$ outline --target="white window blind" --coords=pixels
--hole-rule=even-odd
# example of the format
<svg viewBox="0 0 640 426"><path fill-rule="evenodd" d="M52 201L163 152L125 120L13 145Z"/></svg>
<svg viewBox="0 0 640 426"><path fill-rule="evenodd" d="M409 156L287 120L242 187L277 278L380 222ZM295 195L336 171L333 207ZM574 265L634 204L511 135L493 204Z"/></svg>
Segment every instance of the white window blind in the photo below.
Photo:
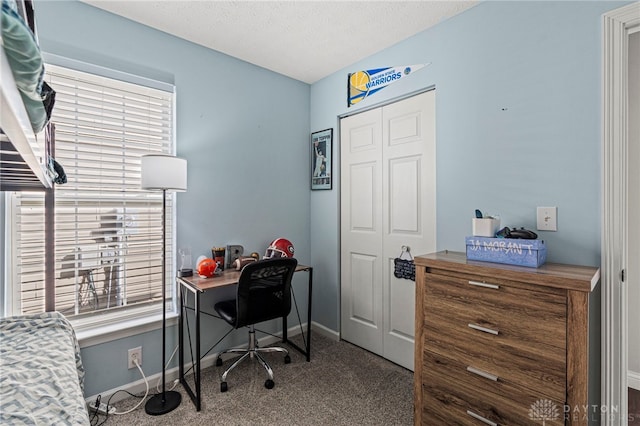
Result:
<svg viewBox="0 0 640 426"><path fill-rule="evenodd" d="M162 298L162 283L172 283L168 276L173 276L174 230L173 196L167 196L167 277L162 278L162 193L140 190L140 157L146 154L173 153L173 92L48 64L45 79L57 93L51 121L55 124L55 158L64 168L68 182L55 187L55 249L55 309L73 319L81 319L89 324L102 322L105 316L123 318L157 310ZM44 232L45 215L44 194L21 192L12 196L12 267L14 284L12 303L14 313L42 313L45 309Z"/></svg>

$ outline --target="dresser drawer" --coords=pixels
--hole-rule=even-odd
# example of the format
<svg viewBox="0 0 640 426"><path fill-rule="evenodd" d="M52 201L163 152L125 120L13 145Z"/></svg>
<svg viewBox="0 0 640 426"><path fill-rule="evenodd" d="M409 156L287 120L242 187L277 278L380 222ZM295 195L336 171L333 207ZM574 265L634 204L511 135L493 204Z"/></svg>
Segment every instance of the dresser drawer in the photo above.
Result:
<svg viewBox="0 0 640 426"><path fill-rule="evenodd" d="M499 382L483 383L487 380L467 372L456 362L425 350L423 370L422 394L423 396L422 425L446 424L471 425L494 424L499 425L539 425L544 419L546 425L564 425L563 403L526 389Z"/></svg>
<svg viewBox="0 0 640 426"><path fill-rule="evenodd" d="M437 353L451 358L462 365L486 372L511 385L534 389L558 400L564 400L566 389L566 305L562 296L505 286L491 287L479 287L457 279L446 278L431 280L425 290L423 328L423 339L426 347Z"/></svg>
<svg viewBox="0 0 640 426"><path fill-rule="evenodd" d="M427 322L431 316L439 316L462 326L477 335L497 335L507 343L518 345L523 342L526 347L551 346L566 350L566 329L567 311L566 298L562 295L531 290L499 284L434 275L425 288L424 299L425 309L423 313Z"/></svg>
<svg viewBox="0 0 640 426"><path fill-rule="evenodd" d="M422 384L423 402L423 424L482 424L482 421L472 416L475 414L494 423L508 425L541 424L534 420L542 420L542 409L549 409L545 418L546 424L565 424L562 420L564 403L564 399L551 399L547 396L521 386L482 376L467 370L465 366L451 359L425 350L422 362L423 380ZM446 421L445 423L435 422L434 420Z"/></svg>
<svg viewBox="0 0 640 426"><path fill-rule="evenodd" d="M482 327L486 333L498 335L513 341L520 340L530 343L535 342L566 349L566 334L567 306L566 297L562 295L478 281L433 275L425 287L424 304L430 308L424 312L425 317L429 316L432 310L447 313L446 317L464 324L464 326L482 334ZM469 324L479 326L474 329Z"/></svg>
<svg viewBox="0 0 640 426"><path fill-rule="evenodd" d="M502 286L497 289L473 286L466 281L450 280L434 280L425 288L423 324L435 333L443 332L456 337L457 341L475 345L508 346L513 350L551 358L564 358L566 354L566 322L567 308L564 296L530 291Z"/></svg>
<svg viewBox="0 0 640 426"><path fill-rule="evenodd" d="M481 344L472 340L462 340L459 335L451 334L446 331L447 323L443 321L441 325L436 321L423 326L423 341L424 347L440 355L448 357L463 365L475 368L497 377L503 382L536 390L555 399L564 400L566 389L566 355L557 354L554 350L548 348L528 351L521 351L507 345L495 344ZM431 328L430 324L435 324L436 328Z"/></svg>

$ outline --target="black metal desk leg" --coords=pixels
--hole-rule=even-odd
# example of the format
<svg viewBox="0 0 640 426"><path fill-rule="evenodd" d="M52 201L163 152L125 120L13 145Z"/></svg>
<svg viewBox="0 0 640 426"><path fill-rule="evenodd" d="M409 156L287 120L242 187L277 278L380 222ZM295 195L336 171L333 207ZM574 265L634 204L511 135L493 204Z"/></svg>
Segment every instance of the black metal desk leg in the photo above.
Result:
<svg viewBox="0 0 640 426"><path fill-rule="evenodd" d="M312 306L312 295L313 273L313 268L310 268L308 272L309 276L308 287L308 308L307 306L308 312L307 331L306 352L306 358L307 362L310 362L311 338Z"/></svg>
<svg viewBox="0 0 640 426"><path fill-rule="evenodd" d="M304 270L309 273L308 286L308 301L307 330L306 337L302 325L302 321L299 314L294 292L293 287L291 287L292 294L298 317L299 325L305 345L305 349L301 348L292 342L288 341L287 332L287 318L286 316L282 318L283 322L283 334L282 341L288 344L306 356L307 362L310 362L310 352L311 346L310 342L311 338L311 321L312 313L311 315L312 295L312 268L308 267L309 268Z"/></svg>
<svg viewBox="0 0 640 426"><path fill-rule="evenodd" d="M179 334L179 379L190 398L195 406L197 411L201 411L201 385L200 374L201 370L200 361L200 314L199 310L200 306L200 300L199 298L200 292L194 290L194 304L196 343L196 354L194 357L191 335L191 331L188 319L188 295L187 291L193 291L181 282L180 302L181 310L179 320L180 327ZM185 348L184 341L184 328L186 327L189 334L189 345L191 361L192 366L188 371L194 370L194 385L195 389L192 389L185 375L185 370L184 365L185 359L184 352Z"/></svg>
<svg viewBox="0 0 640 426"><path fill-rule="evenodd" d="M194 294L195 311L196 343L196 349L195 372L196 376L195 380L196 392L196 397L197 401L196 406L197 411L201 411L201 376L200 333L200 294L196 291Z"/></svg>

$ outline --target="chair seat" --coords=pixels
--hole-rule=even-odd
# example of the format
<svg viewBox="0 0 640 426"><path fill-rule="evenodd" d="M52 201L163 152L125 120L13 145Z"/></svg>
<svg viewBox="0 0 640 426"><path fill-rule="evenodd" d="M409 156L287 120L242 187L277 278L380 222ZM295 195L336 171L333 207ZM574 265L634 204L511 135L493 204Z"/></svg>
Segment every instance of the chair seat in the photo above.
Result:
<svg viewBox="0 0 640 426"><path fill-rule="evenodd" d="M214 305L214 309L221 317L223 319L231 325L235 326L237 318L236 300L232 299L233 300L228 300L219 302Z"/></svg>
<svg viewBox="0 0 640 426"><path fill-rule="evenodd" d="M239 328L250 324L254 324L280 317L279 315L274 313L273 306L278 306L282 305L281 294L272 294L267 291L258 291L254 291L254 297L261 302L251 306L250 313L251 321L242 320L238 321L237 303L236 300L227 300L219 302L214 305L214 310L227 322L234 327ZM280 315L286 315L289 312L284 312Z"/></svg>

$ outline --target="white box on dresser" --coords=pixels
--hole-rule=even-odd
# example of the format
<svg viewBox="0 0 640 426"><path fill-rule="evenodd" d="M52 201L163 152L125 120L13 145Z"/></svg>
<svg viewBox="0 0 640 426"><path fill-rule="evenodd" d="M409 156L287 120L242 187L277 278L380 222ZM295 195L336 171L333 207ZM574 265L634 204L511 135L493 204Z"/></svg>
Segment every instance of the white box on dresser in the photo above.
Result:
<svg viewBox="0 0 640 426"><path fill-rule="evenodd" d="M472 425L577 425L598 424L600 415L599 394L589 391L589 370L599 371L598 355L593 352L599 348L599 334L592 332L591 351L589 341L590 299L596 292L599 276L599 268L548 263L536 269L517 266L467 260L464 253L441 252L416 257L416 318L414 392L414 424L419 425L449 424Z"/></svg>

